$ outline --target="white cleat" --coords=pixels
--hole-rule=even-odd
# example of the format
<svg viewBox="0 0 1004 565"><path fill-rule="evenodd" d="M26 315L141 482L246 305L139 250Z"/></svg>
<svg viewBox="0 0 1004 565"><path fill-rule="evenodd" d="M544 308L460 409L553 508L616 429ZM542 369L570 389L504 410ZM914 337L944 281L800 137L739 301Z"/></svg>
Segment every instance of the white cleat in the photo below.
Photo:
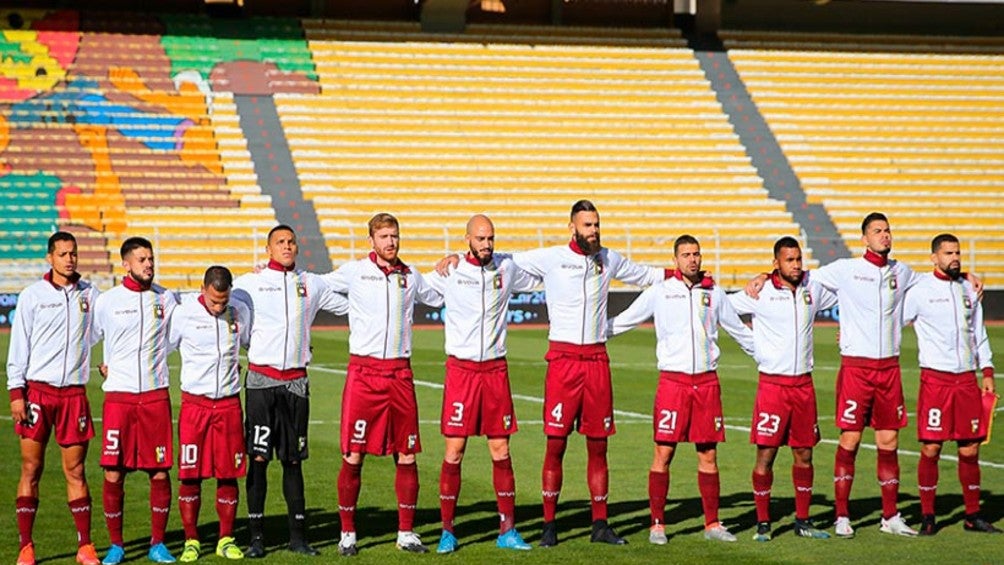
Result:
<svg viewBox="0 0 1004 565"><path fill-rule="evenodd" d="M731 533L722 524L709 529L705 529L704 534L705 539L714 541L729 542L733 542L737 541L736 537Z"/></svg>
<svg viewBox="0 0 1004 565"><path fill-rule="evenodd" d="M848 517L838 517L835 523L835 534L837 537L848 538L853 538L855 534L853 527L851 525Z"/></svg>
<svg viewBox="0 0 1004 565"><path fill-rule="evenodd" d="M918 532L908 526L902 518L900 513L898 513L888 519L881 519L880 532L910 537L917 536Z"/></svg>
<svg viewBox="0 0 1004 565"><path fill-rule="evenodd" d="M665 533L664 527L661 523L650 528L649 539L649 544L660 545L665 545L668 543L668 539Z"/></svg>

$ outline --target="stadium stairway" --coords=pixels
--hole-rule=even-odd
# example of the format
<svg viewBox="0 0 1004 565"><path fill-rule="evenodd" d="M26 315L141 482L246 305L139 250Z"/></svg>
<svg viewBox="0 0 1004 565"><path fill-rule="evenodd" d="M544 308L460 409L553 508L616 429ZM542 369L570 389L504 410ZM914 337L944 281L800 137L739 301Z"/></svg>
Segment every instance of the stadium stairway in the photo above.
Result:
<svg viewBox="0 0 1004 565"><path fill-rule="evenodd" d="M787 209L806 234L815 257L822 264L850 256L850 251L825 207L819 203L809 202L799 180L781 147L731 61L723 44L717 35L691 32L686 37L696 59L742 144L762 179L769 195L773 198L785 202Z"/></svg>
<svg viewBox="0 0 1004 565"><path fill-rule="evenodd" d="M263 192L271 196L278 223L289 225L295 229L303 268L314 272L327 272L332 270L332 264L312 201L304 197L287 140L272 95L237 95L233 97L240 119L240 126L247 141L247 147Z"/></svg>

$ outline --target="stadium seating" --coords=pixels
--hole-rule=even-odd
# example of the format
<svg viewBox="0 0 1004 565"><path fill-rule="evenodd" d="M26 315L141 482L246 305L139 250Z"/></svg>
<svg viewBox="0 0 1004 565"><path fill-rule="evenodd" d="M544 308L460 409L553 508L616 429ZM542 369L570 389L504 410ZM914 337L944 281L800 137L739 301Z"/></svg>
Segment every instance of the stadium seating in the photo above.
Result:
<svg viewBox="0 0 1004 565"><path fill-rule="evenodd" d="M473 212L488 212L496 222L499 249L516 250L568 241L567 214L574 200L592 198L601 211L604 243L642 262L671 265L673 238L687 232L703 240L707 267L730 285L766 268L771 244L779 235L798 235L798 230L781 202L770 200L683 39L671 31L470 25L465 35L425 36L412 24L330 22L304 20L322 91L320 96L280 95L276 102L306 197L313 199L335 265L365 250L365 221L377 211L392 211L402 220L404 258L425 266L448 250L461 249L464 224Z"/></svg>
<svg viewBox="0 0 1004 565"><path fill-rule="evenodd" d="M990 286L1004 285L1004 191L1000 190L1004 179L1004 110L1003 39L981 38L798 35L789 33L727 32L722 34L731 58L812 201L824 203L852 250L860 249L860 219L877 209L887 214L893 227L895 255L918 269L929 270L930 239L939 232L955 232L962 240L964 266L981 274Z"/></svg>

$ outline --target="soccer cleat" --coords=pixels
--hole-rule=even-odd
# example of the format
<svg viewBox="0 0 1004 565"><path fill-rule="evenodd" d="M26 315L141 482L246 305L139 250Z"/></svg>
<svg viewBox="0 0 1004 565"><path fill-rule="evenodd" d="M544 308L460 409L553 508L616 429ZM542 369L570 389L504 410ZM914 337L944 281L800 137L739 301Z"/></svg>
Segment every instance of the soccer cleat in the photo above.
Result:
<svg viewBox="0 0 1004 565"><path fill-rule="evenodd" d="M244 554L237 545L233 537L225 536L219 540L215 551L216 555L231 560L243 559L245 555Z"/></svg>
<svg viewBox="0 0 1004 565"><path fill-rule="evenodd" d="M356 536L355 532L341 532L338 547L338 551L339 555L347 557L358 555L358 550L356 546Z"/></svg>
<svg viewBox="0 0 1004 565"><path fill-rule="evenodd" d="M423 545L418 534L412 531L399 531L398 533L396 546L399 550L415 553L427 553L428 549Z"/></svg>
<svg viewBox="0 0 1004 565"><path fill-rule="evenodd" d="M253 537L251 541L248 549L244 554L245 557L251 559L258 559L263 558L266 554L264 547L263 539L260 537Z"/></svg>
<svg viewBox="0 0 1004 565"><path fill-rule="evenodd" d="M554 521L549 522L544 522L541 537L539 543L539 547L555 547L558 543L556 525Z"/></svg>
<svg viewBox="0 0 1004 565"><path fill-rule="evenodd" d="M95 548L93 544L86 544L79 547L76 556L76 563L83 565L100 565L101 561L98 559Z"/></svg>
<svg viewBox="0 0 1004 565"><path fill-rule="evenodd" d="M649 533L649 543L655 545L666 545L668 541L663 524L657 524L652 526L651 527Z"/></svg>
<svg viewBox="0 0 1004 565"><path fill-rule="evenodd" d="M458 546L458 541L453 533L443 529L436 552L442 554L455 552Z"/></svg>
<svg viewBox="0 0 1004 565"><path fill-rule="evenodd" d="M854 529L851 525L848 517L843 516L837 518L834 525L835 527L835 534L837 537L848 538L853 538L855 535Z"/></svg>
<svg viewBox="0 0 1004 565"><path fill-rule="evenodd" d="M830 534L823 530L816 528L811 521L807 519L805 520L796 519L795 521L793 530L796 536L813 539L830 539Z"/></svg>
<svg viewBox="0 0 1004 565"><path fill-rule="evenodd" d="M757 522L756 530L752 538L755 542L766 542L772 540L771 524L768 522Z"/></svg>
<svg viewBox="0 0 1004 565"><path fill-rule="evenodd" d="M124 560L125 554L122 546L113 544L110 547L106 555L102 560L102 565L118 565Z"/></svg>
<svg viewBox="0 0 1004 565"><path fill-rule="evenodd" d="M185 540L183 551L179 559L180 562L187 563L195 562L199 559L201 552L201 546L198 540L194 539Z"/></svg>
<svg viewBox="0 0 1004 565"><path fill-rule="evenodd" d="M918 529L918 535L923 536L934 536L937 532L937 527L935 515L931 514L927 515L923 515L920 527Z"/></svg>
<svg viewBox="0 0 1004 565"><path fill-rule="evenodd" d="M967 515L964 524L964 530L968 531L986 533L1002 533L1002 531L986 520L978 515Z"/></svg>
<svg viewBox="0 0 1004 565"><path fill-rule="evenodd" d="M531 550L532 546L525 542L515 528L512 528L498 536L496 543L496 547L503 549L519 550L524 551Z"/></svg>
<svg viewBox="0 0 1004 565"><path fill-rule="evenodd" d="M917 535L917 532L908 526L902 518L901 514L898 513L887 519L883 518L881 521L880 532L911 537Z"/></svg>
<svg viewBox="0 0 1004 565"><path fill-rule="evenodd" d="M173 563L177 561L174 557L163 543L159 543L151 546L148 552L148 559L153 562L160 563Z"/></svg>
<svg viewBox="0 0 1004 565"><path fill-rule="evenodd" d="M712 528L705 528L704 535L705 539L709 540L725 542L733 542L737 541L736 537L728 531L726 527L720 524Z"/></svg>
<svg viewBox="0 0 1004 565"><path fill-rule="evenodd" d="M36 565L36 560L34 550L33 543L28 543L20 549L17 561L17 565Z"/></svg>
<svg viewBox="0 0 1004 565"><path fill-rule="evenodd" d="M320 555L320 552L302 540L297 542L290 542L287 549L291 552L300 555L312 557Z"/></svg>
<svg viewBox="0 0 1004 565"><path fill-rule="evenodd" d="M606 520L595 520L592 525L592 532L590 541L593 543L605 543L613 545L626 545L628 541L618 536L608 524Z"/></svg>

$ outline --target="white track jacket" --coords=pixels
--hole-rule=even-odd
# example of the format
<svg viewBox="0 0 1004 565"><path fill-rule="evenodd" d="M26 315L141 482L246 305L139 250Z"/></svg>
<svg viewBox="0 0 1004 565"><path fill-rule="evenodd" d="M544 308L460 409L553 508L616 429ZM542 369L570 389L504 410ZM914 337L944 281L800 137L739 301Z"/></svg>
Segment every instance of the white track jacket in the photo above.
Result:
<svg viewBox="0 0 1004 565"><path fill-rule="evenodd" d="M170 340L172 349L180 349L182 365L180 374L181 390L188 393L218 399L236 395L240 393L239 356L240 348L249 346L251 329L251 313L243 302L232 300L219 316L212 315L201 300L201 295L190 295L185 297L173 314L170 326Z"/></svg>

